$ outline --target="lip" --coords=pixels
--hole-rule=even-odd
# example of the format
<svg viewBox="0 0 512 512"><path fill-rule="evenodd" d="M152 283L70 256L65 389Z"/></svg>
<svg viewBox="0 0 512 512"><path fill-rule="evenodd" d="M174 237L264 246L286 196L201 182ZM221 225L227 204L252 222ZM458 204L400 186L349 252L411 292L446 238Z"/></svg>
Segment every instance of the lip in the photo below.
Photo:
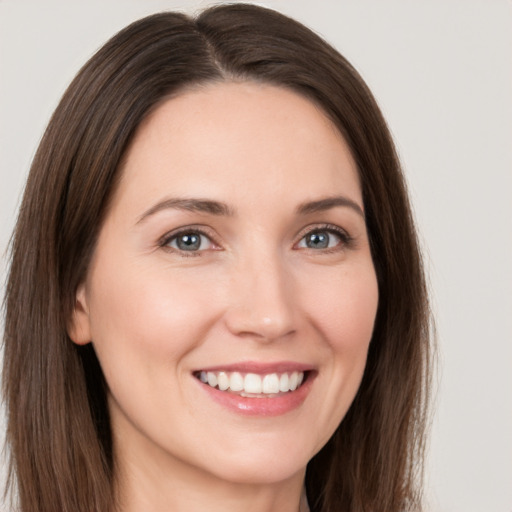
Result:
<svg viewBox="0 0 512 512"><path fill-rule="evenodd" d="M265 363L248 362L203 368L199 371L222 371L263 374L298 371L307 372L307 377L301 386L294 391L290 391L270 398L264 397L244 397L239 394L214 388L194 377L194 379L208 398L230 411L243 415L252 416L270 417L283 415L299 408L306 399L311 389L317 373L311 366L292 362Z"/></svg>
<svg viewBox="0 0 512 512"><path fill-rule="evenodd" d="M197 369L194 373L202 371L207 371L215 372L224 371L229 372L252 373L258 374L260 375L272 373L281 373L297 371L304 372L308 372L315 369L310 365L288 361L282 361L280 362L271 363L253 362L246 362L200 368Z"/></svg>

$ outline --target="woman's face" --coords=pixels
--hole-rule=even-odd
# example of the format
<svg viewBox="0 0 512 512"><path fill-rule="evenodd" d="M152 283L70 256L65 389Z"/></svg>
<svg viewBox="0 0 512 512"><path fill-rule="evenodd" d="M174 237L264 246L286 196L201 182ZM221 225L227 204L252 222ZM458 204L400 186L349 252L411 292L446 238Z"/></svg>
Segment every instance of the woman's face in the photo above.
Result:
<svg viewBox="0 0 512 512"><path fill-rule="evenodd" d="M109 404L117 459L123 464L145 467L147 471L193 471L233 482L276 482L302 474L308 461L329 439L349 408L362 378L378 302L377 284L365 225L362 197L356 167L344 140L324 114L308 100L292 92L272 86L244 83L223 83L189 91L160 105L140 127L124 161L121 180L103 224L87 278L77 293L77 306L70 334L77 344L92 340L109 388Z"/></svg>

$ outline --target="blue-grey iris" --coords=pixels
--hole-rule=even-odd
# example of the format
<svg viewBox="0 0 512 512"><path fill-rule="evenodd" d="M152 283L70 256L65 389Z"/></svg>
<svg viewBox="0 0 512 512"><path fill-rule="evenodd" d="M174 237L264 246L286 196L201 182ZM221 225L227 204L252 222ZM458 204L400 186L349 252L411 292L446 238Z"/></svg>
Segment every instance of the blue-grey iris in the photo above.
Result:
<svg viewBox="0 0 512 512"><path fill-rule="evenodd" d="M198 234L191 233L187 234L179 235L176 241L177 246L180 250L187 251L193 251L199 249L201 244L201 236Z"/></svg>
<svg viewBox="0 0 512 512"><path fill-rule="evenodd" d="M329 234L324 232L318 232L307 235L306 240L306 244L308 248L312 248L319 249L327 248L329 244Z"/></svg>

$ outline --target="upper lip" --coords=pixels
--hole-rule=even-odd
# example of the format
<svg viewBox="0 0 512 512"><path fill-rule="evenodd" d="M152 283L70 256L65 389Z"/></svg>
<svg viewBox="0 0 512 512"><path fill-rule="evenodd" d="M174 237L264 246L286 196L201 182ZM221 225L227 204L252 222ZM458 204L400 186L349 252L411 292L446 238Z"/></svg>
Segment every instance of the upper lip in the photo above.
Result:
<svg viewBox="0 0 512 512"><path fill-rule="evenodd" d="M269 362L263 362L249 361L245 362L233 363L199 368L197 371L216 372L220 371L261 374L279 373L294 372L294 371L303 372L312 370L315 368L310 364L306 364L298 362L287 361Z"/></svg>

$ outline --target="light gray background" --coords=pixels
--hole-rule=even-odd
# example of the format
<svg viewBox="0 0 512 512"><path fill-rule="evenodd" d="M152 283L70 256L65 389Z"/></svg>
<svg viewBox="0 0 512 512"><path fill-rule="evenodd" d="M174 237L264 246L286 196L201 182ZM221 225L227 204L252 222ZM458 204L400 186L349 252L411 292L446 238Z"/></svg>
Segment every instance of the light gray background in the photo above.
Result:
<svg viewBox="0 0 512 512"><path fill-rule="evenodd" d="M353 62L374 91L395 136L406 172L427 257L438 327L441 367L428 470L427 492L432 512L512 512L512 87L512 3L508 0L410 0L338 1L270 0L262 3L300 19L325 37ZM156 11L177 8L191 13L210 2L148 0L56 1L0 0L0 251L5 251L27 170L43 130L64 89L85 60L110 36L134 19ZM2 261L2 287L5 277L5 257Z"/></svg>

